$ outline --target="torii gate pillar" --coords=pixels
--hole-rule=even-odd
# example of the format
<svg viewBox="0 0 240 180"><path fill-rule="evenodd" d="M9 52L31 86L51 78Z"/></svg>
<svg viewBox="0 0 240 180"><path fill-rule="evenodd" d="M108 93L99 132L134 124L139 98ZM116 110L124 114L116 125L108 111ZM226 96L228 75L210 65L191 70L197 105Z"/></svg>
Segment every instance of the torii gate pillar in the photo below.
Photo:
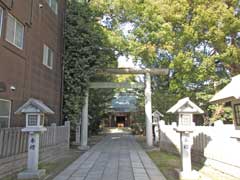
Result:
<svg viewBox="0 0 240 180"><path fill-rule="evenodd" d="M151 93L151 78L150 73L146 73L145 76L145 113L146 119L145 117L146 121L146 141L148 146L152 146L153 144L153 140L152 123L152 110Z"/></svg>
<svg viewBox="0 0 240 180"><path fill-rule="evenodd" d="M81 150L85 150L89 148L88 145L88 100L89 94L88 89L85 94L84 104L82 108L82 114L81 131L81 139L80 144L81 144L80 148Z"/></svg>

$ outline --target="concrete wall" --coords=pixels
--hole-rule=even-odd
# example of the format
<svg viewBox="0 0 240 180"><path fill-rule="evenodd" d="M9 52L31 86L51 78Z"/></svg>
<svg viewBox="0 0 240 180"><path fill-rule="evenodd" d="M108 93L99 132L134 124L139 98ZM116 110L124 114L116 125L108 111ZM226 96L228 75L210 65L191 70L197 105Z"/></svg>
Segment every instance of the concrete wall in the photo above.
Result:
<svg viewBox="0 0 240 180"><path fill-rule="evenodd" d="M240 177L240 158L239 154L240 150L240 142L235 139L231 138L234 133L240 133L240 130L239 132L235 130L233 125L224 125L219 123L214 126L196 126L193 134L192 135L193 139L192 154L192 161L203 162L205 166L209 166L219 171L235 177ZM176 154L180 154L180 137L179 133L175 132L174 127L176 127L176 124L170 125L165 125L162 120L159 125L160 125L160 149L169 152Z"/></svg>
<svg viewBox="0 0 240 180"><path fill-rule="evenodd" d="M0 179L6 176L14 173L26 167L27 159L27 145L28 133L21 132L21 128L9 128L7 129L0 129ZM70 127L68 121L64 126L60 126L52 125L51 127L47 127L47 131L40 136L40 162L49 162L59 158L64 155L65 151L69 150Z"/></svg>

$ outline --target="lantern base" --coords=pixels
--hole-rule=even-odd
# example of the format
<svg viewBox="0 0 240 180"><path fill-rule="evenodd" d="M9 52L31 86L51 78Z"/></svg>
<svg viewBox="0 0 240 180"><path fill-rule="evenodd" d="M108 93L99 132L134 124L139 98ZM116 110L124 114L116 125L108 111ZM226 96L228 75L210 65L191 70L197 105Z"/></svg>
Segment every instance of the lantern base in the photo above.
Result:
<svg viewBox="0 0 240 180"><path fill-rule="evenodd" d="M41 179L45 176L46 172L46 171L45 169L42 169L34 171L27 170L22 172L17 175L17 179L20 180L25 180L34 179L38 180L36 179Z"/></svg>
<svg viewBox="0 0 240 180"><path fill-rule="evenodd" d="M86 145L82 145L77 148L82 151L86 151L90 149L90 147Z"/></svg>
<svg viewBox="0 0 240 180"><path fill-rule="evenodd" d="M183 171L179 173L180 179L181 180L197 180L199 177L199 173L197 171L193 170L194 171L187 172L183 172Z"/></svg>

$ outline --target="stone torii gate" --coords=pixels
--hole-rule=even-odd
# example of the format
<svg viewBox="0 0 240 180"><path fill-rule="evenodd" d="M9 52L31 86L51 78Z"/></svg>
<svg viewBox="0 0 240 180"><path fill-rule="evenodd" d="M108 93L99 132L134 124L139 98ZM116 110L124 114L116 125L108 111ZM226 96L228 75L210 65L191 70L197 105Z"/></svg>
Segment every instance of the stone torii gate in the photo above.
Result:
<svg viewBox="0 0 240 180"><path fill-rule="evenodd" d="M152 112L151 91L151 75L167 75L169 71L168 69L161 69L157 68L147 69L141 69L123 68L119 68L117 69L103 69L98 71L98 73L120 74L144 74L145 76L145 85L142 83L123 83L101 82L96 82L90 83L90 88L133 88L131 89L138 88L144 88L145 86L145 102L146 134L146 141L148 146L152 146L153 144L152 129ZM84 149L88 148L88 102L89 92L87 91L85 95L84 105L82 108L82 117L81 126L80 149Z"/></svg>

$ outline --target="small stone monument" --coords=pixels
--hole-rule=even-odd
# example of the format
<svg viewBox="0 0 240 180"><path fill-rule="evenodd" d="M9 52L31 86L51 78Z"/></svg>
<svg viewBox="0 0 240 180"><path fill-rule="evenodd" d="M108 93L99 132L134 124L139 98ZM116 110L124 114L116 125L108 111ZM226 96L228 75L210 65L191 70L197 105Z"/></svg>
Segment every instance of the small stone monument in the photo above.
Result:
<svg viewBox="0 0 240 180"><path fill-rule="evenodd" d="M27 170L24 171L18 174L18 179L41 179L45 174L45 170L43 169L39 170L38 168L39 154L39 134L47 130L44 126L44 118L45 114L54 114L54 112L41 101L31 98L22 106L14 113L19 114L20 114L24 113L26 118L26 127L22 129L23 132L27 132L29 133L28 144L28 155L27 166Z"/></svg>
<svg viewBox="0 0 240 180"><path fill-rule="evenodd" d="M160 112L156 110L156 112L155 110L152 114L152 120L153 122L152 121L153 128L153 132L154 142L156 145L159 141L159 139L160 135L159 137L160 129L159 124L162 116L163 118L164 116L164 115L160 113Z"/></svg>
<svg viewBox="0 0 240 180"><path fill-rule="evenodd" d="M191 160L191 147L193 143L192 137L189 135L194 132L194 127L195 125L193 121L193 115L196 114L202 114L205 112L195 104L187 97L180 100L172 107L166 112L169 113L179 113L178 126L175 128L176 132L180 133L181 154L182 166L182 170L180 173L180 179L189 180L195 180L198 178L198 174L196 171L192 171Z"/></svg>

